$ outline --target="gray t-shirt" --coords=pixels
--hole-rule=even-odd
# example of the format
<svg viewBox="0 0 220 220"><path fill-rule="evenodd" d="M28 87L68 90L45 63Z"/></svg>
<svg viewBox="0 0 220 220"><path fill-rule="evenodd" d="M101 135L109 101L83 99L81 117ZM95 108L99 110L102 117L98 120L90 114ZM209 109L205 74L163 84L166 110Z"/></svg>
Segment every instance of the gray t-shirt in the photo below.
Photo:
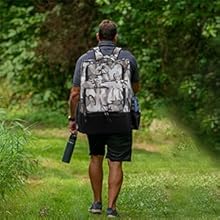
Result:
<svg viewBox="0 0 220 220"><path fill-rule="evenodd" d="M131 83L135 83L139 81L139 76L138 72L137 65L136 61L134 57L129 51L121 49L120 53L118 58L120 59L125 58L129 60L131 65ZM94 51L91 49L86 53L81 56L77 61L74 73L73 80L73 85L78 87L79 85L80 87L80 72L81 64L85 61L90 59L94 59ZM98 45L100 47L101 51L104 55L110 55L116 46L112 41L100 41Z"/></svg>

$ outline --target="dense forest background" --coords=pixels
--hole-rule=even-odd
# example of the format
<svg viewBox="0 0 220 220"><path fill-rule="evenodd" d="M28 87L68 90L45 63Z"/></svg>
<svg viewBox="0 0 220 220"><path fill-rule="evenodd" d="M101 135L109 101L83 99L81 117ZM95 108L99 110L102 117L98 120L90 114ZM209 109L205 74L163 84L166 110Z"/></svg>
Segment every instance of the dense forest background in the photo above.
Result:
<svg viewBox="0 0 220 220"><path fill-rule="evenodd" d="M128 1L124 0L115 1L107 0L42 0L18 1L6 0L0 2L1 23L0 44L0 78L1 86L0 91L1 107L8 110L29 108L33 111L46 108L48 112L57 111L67 115L67 102L72 82L72 77L75 63L78 57L96 44L95 33L101 20L107 18L114 20L118 24L119 36L119 45L131 50L137 59L139 67L141 83L141 91L139 95L142 111L142 127L148 127L154 117L163 117L164 112L187 128L212 152L220 153L220 64L220 0L211 1L201 0L178 0L174 1L166 0L132 0Z"/></svg>

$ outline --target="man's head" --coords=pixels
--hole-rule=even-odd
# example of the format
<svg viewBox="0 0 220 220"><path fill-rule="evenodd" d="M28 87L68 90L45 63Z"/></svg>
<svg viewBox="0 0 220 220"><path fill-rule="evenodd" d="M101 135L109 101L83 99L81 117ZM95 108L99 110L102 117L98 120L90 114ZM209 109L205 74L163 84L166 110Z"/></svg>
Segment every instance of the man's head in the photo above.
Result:
<svg viewBox="0 0 220 220"><path fill-rule="evenodd" d="M97 38L99 41L102 40L106 40L115 41L116 39L117 31L117 27L115 23L113 21L109 20L105 19L107 20L103 20L99 25L99 32L97 34Z"/></svg>

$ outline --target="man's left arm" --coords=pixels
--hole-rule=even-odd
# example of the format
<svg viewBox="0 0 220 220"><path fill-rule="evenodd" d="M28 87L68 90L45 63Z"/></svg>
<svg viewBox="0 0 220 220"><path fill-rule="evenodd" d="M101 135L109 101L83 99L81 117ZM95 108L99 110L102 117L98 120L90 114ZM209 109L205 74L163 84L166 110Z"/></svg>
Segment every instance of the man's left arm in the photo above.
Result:
<svg viewBox="0 0 220 220"><path fill-rule="evenodd" d="M132 54L130 58L131 60L130 59L131 63L131 78L132 88L135 95L138 91L139 93L140 88L139 77L139 73L137 64L136 60Z"/></svg>
<svg viewBox="0 0 220 220"><path fill-rule="evenodd" d="M140 83L138 82L134 82L136 83L132 83L132 87L134 94L135 94L140 91Z"/></svg>

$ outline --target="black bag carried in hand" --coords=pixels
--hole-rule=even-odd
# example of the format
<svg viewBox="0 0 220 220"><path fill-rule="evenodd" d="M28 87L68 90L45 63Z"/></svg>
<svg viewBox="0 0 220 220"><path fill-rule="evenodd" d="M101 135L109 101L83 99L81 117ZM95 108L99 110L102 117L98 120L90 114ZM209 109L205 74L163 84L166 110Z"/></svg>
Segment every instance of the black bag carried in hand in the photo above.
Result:
<svg viewBox="0 0 220 220"><path fill-rule="evenodd" d="M134 129L138 130L140 125L141 112L140 111L138 99L136 96L134 96L132 97L131 106L131 119L132 129Z"/></svg>

